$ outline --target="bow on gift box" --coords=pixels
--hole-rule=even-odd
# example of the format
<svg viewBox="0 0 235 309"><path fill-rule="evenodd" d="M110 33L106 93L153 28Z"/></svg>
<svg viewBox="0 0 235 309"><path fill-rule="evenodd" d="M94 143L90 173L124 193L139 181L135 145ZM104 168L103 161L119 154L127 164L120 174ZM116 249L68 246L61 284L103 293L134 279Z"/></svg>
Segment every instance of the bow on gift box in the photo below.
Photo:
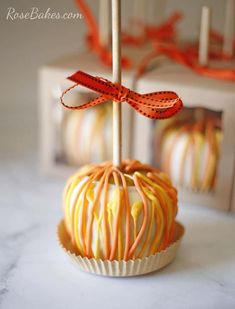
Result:
<svg viewBox="0 0 235 309"><path fill-rule="evenodd" d="M166 56L180 64L184 65L199 74L202 75L213 78L226 80L235 82L235 69L227 69L211 67L202 65L195 61L195 57L190 53L189 54L187 50L182 50L175 45L170 45L170 44L163 46L158 45L160 44L156 44L155 47L157 52L166 55Z"/></svg>
<svg viewBox="0 0 235 309"><path fill-rule="evenodd" d="M150 41L154 40L159 42L163 42L174 41L176 37L176 24L182 17L181 13L176 12L170 16L168 20L157 26L153 25L148 25L139 23L140 30L143 29L143 35L135 35L128 33L123 32L122 35L121 40L123 44L132 45L136 47L142 46ZM108 66L112 66L112 52L107 46L103 46L100 41L98 25L86 1L82 0L74 0L77 6L84 17L88 30L89 31L86 39L88 47L95 53L96 53L103 63ZM123 68L127 69L131 68L133 64L130 58L125 55L121 57L121 63Z"/></svg>
<svg viewBox="0 0 235 309"><path fill-rule="evenodd" d="M166 91L156 92L145 94L140 94L127 88L123 86L109 81L100 77L95 77L81 71L78 71L71 76L67 78L76 83L76 84L64 91L61 97L61 102L66 108L79 110L88 108L93 106L98 105L108 100L112 100L116 102L126 102L134 109L141 114L149 118L156 119L161 119L168 118L180 111L183 105L181 100L176 93L170 91ZM65 94L78 85L83 86L102 95L88 102L78 106L69 106L65 104L63 98Z"/></svg>
<svg viewBox="0 0 235 309"><path fill-rule="evenodd" d="M182 14L178 12L174 12L166 21L159 25L150 25L146 24L137 21L134 23L138 25L140 29L140 34L142 31L142 34L138 35L123 32L122 35L122 43L129 45L132 45L136 47L139 47L143 45L148 43L149 41L168 42L174 42L177 36L176 33L176 25L178 21L182 18ZM131 26L130 24L130 30L131 28L132 24Z"/></svg>

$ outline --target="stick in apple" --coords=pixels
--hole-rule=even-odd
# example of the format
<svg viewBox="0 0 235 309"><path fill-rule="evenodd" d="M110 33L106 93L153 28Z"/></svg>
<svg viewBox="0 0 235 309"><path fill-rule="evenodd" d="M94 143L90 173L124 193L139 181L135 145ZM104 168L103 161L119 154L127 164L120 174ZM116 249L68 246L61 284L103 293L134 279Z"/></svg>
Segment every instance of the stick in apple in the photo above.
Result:
<svg viewBox="0 0 235 309"><path fill-rule="evenodd" d="M113 78L113 82L121 84L121 43L120 39L121 29L121 0L112 0L112 52ZM116 166L120 166L122 159L122 110L121 103L113 102L113 164Z"/></svg>

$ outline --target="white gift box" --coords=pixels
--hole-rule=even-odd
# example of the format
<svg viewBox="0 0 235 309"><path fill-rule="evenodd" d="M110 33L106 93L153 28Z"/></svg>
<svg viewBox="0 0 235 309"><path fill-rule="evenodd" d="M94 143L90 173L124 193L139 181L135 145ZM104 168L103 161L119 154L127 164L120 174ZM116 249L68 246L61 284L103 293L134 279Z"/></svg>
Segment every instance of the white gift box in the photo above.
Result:
<svg viewBox="0 0 235 309"><path fill-rule="evenodd" d="M153 71L147 73L136 82L136 88L138 92L143 93L163 90L168 90L175 91L181 98L185 107L203 107L214 111L218 111L222 112L222 121L223 135L220 152L220 157L217 169L217 180L213 191L209 192L194 192L191 190L178 187L179 195L179 201L188 203L216 208L224 210L231 210L235 211L235 196L232 203L232 194L235 195L233 187L235 166L235 84L231 82L209 78L198 75L187 68L169 61L160 63ZM153 132L152 127L152 121L136 113L135 116L135 132L134 151L136 159L151 163L152 143Z"/></svg>

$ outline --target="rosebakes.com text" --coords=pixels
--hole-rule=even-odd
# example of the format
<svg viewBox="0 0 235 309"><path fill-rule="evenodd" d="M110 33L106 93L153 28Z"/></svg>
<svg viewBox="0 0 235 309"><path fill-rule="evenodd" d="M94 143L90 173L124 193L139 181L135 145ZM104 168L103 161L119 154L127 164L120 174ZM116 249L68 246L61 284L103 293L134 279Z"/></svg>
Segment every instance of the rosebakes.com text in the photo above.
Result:
<svg viewBox="0 0 235 309"><path fill-rule="evenodd" d="M62 13L51 10L51 8L48 8L44 11L40 11L38 7L33 7L31 8L27 11L22 12L16 11L16 9L10 6L7 10L6 19L10 21L19 20L42 20L44 19L49 20L47 19L55 20L62 19L66 20L67 19L82 19L83 17L81 13L77 12L66 12L62 14Z"/></svg>

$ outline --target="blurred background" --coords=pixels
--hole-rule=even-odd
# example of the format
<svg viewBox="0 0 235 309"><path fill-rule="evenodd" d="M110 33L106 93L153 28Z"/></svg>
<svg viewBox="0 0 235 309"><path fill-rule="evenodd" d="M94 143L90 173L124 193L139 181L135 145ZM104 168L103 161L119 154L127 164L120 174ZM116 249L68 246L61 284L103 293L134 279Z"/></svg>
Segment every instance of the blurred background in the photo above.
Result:
<svg viewBox="0 0 235 309"><path fill-rule="evenodd" d="M8 161L20 156L25 160L24 155L31 153L36 159L37 153L38 96L38 69L43 65L68 53L78 53L85 48L85 41L84 37L86 30L84 20L45 20L7 20L6 16L9 7L13 7L18 12L23 12L28 11L33 7L38 7L40 11L44 11L48 8L56 12L76 12L77 9L73 1L57 1L53 0L45 1L25 0L17 1L1 0L0 19L1 54L0 63L1 73L0 90L1 96L0 100L1 134L0 136L1 154ZM176 10L184 13L184 20L180 23L179 30L182 36L193 38L198 34L200 21L201 7L204 3L213 6L213 13L212 24L215 29L222 30L224 14L224 1L218 0L203 1L183 0L168 0L165 5L166 11L165 15L168 16ZM125 17L130 13L133 0L123 1L124 25L125 27ZM97 15L98 9L98 1L91 0L86 2L92 7L92 11ZM159 8L156 14L160 22L164 17L159 6ZM148 15L153 21L155 11ZM149 10L151 11L151 1L148 1L149 5Z"/></svg>

